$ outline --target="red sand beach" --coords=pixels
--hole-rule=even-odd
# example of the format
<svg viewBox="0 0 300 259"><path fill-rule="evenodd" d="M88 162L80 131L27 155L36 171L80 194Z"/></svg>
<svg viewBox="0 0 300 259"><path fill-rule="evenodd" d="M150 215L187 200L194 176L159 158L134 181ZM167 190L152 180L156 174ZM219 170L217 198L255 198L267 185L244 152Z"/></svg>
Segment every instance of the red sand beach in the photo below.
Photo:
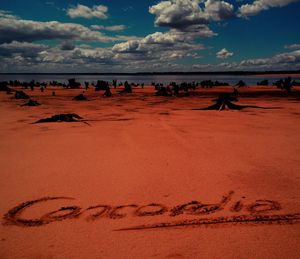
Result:
<svg viewBox="0 0 300 259"><path fill-rule="evenodd" d="M47 89L43 92L23 90L42 104L36 107L19 106L26 100L15 100L12 95L0 94L0 163L1 167L0 210L2 223L0 227L0 258L300 258L300 134L300 123L299 88L294 88L294 95L288 96L282 91L271 87L249 87L240 89L241 97L238 104L253 105L272 109L247 108L242 110L206 111L191 109L209 106L217 93L233 90L228 88L201 89L186 97L157 97L150 86L143 89L134 89L132 94L120 95L114 93L113 98L103 98L101 93L90 89L84 93L88 101L72 101L73 97L84 90ZM60 113L75 113L84 118L86 122L67 122L32 124L36 121Z"/></svg>

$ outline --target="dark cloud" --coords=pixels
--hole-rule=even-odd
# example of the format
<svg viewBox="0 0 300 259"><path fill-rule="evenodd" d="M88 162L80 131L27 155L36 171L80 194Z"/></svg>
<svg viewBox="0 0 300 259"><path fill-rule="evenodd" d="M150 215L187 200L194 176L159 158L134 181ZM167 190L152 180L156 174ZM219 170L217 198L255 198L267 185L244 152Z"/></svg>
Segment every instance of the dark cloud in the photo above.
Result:
<svg viewBox="0 0 300 259"><path fill-rule="evenodd" d="M67 41L69 40L65 41L60 45L60 49L63 50L71 50L75 49L75 44L71 41Z"/></svg>
<svg viewBox="0 0 300 259"><path fill-rule="evenodd" d="M4 57L9 57L19 55L28 58L28 57L32 58L38 56L38 53L44 50L46 50L50 48L49 46L42 44L36 44L25 42L20 42L14 41L10 43L8 43L0 44L0 56Z"/></svg>
<svg viewBox="0 0 300 259"><path fill-rule="evenodd" d="M61 23L56 21L44 22L35 21L29 20L24 20L13 17L0 17L0 43L8 43L14 41L20 41L31 42L41 40L50 40L54 39L71 40L95 41L106 42L116 40L112 37L109 37L97 31L93 31L86 27L82 25L73 23Z"/></svg>

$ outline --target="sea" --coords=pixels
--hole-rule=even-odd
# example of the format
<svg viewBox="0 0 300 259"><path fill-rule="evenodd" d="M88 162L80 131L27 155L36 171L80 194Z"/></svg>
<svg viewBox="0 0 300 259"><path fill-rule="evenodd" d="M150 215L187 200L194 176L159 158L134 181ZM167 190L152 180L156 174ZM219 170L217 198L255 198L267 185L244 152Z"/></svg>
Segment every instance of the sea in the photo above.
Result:
<svg viewBox="0 0 300 259"><path fill-rule="evenodd" d="M148 85L151 85L152 82L159 83L166 85L172 82L180 83L185 82L200 82L204 80L210 80L222 82L225 82L231 85L235 85L239 80L243 80L248 86L254 85L263 80L269 80L269 85L282 78L287 77L285 76L276 74L272 75L210 75L164 75L144 75L140 74L128 75L106 75L84 74L0 74L0 81L4 81L17 80L23 82L29 82L32 80L39 82L46 82L55 81L63 83L67 83L69 78L74 78L83 84L86 80L90 83L94 82L95 84L98 80L102 80L112 82L112 80L117 80L118 83L127 81L130 83L136 83ZM300 82L300 77L299 73L294 75L291 75L292 79Z"/></svg>

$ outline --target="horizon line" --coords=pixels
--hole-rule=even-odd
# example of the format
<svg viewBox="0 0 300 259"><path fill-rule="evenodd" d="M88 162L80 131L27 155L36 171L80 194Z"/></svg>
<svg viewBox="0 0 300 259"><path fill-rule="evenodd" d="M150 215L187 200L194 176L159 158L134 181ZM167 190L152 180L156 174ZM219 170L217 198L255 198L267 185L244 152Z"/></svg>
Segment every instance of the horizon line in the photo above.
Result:
<svg viewBox="0 0 300 259"><path fill-rule="evenodd" d="M199 71L191 72L173 72L169 71L163 72L88 72L84 73L78 72L80 73L72 72L0 72L0 75L137 75L135 76L142 75L227 75L253 75L276 74L300 74L300 70L267 70L265 71L211 71L203 72Z"/></svg>

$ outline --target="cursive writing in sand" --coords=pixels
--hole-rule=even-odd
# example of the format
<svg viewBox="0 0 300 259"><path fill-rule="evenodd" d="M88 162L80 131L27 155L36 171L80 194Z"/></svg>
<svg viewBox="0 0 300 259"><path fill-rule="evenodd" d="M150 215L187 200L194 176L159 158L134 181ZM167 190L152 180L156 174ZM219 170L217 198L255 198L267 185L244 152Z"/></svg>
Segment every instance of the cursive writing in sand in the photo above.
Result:
<svg viewBox="0 0 300 259"><path fill-rule="evenodd" d="M221 197L217 203L206 203L199 201L194 201L174 206L169 206L159 203L152 203L144 205L133 204L125 205L120 205L98 204L84 208L78 206L73 204L61 207L56 210L45 213L37 218L23 218L22 215L24 212L41 203L46 204L51 201L60 200L68 200L73 202L76 199L68 197L45 197L38 199L24 202L9 210L3 217L3 224L8 225L15 225L25 227L40 226L59 221L83 218L88 221L93 220L98 220L102 218L117 219L121 219L129 216L138 217L144 217L166 215L172 218L182 215L190 215L197 216L197 219L168 222L146 225L127 227L118 230L135 230L151 228L160 228L184 226L199 225L224 224L233 223L259 223L282 222L284 221L292 223L300 219L300 214L290 214L278 215L273 213L281 211L281 206L279 202L273 200L263 199L256 200L250 203L246 203L243 199L233 199L234 192L230 191L229 193ZM235 214L229 217L210 217L212 215L226 209ZM206 216L210 215L209 219L198 216Z"/></svg>

